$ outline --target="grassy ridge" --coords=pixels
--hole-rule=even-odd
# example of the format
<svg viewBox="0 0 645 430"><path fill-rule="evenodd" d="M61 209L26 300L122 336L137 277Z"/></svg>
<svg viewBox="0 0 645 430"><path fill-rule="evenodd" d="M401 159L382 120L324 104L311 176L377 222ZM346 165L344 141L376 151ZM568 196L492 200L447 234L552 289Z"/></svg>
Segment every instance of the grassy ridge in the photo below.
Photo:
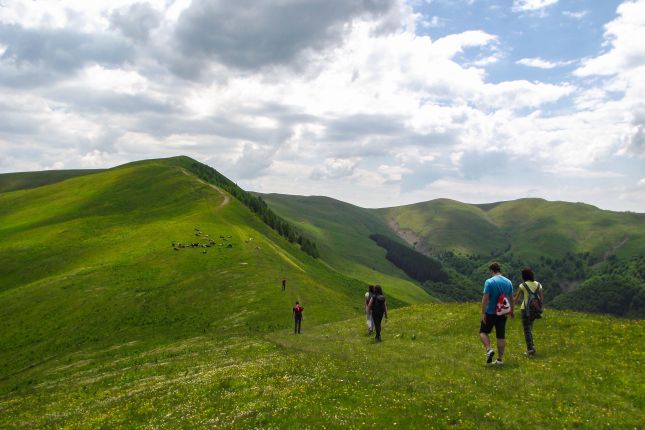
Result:
<svg viewBox="0 0 645 430"><path fill-rule="evenodd" d="M0 426L22 428L67 426L73 428L126 427L311 428L485 428L639 428L643 421L643 374L635 367L644 360L644 325L640 322L549 310L544 319L537 322L535 332L538 355L529 361L521 353L524 348L519 320L509 321L507 354L503 368L487 367L477 335L477 307L473 305L420 305L392 311L384 330L384 342L378 345L363 335L364 321L357 319L311 327L305 319L304 333L298 337L286 331L251 337L220 337L213 333L147 348L133 341L103 349L85 349L51 361L25 374L25 379L0 386L14 391L0 395ZM496 400L498 407L491 405L492 394Z"/></svg>
<svg viewBox="0 0 645 430"><path fill-rule="evenodd" d="M25 189L30 189L59 182L68 179L80 176L102 172L102 169L78 169L76 170L57 170L29 172L23 172L0 174L0 193Z"/></svg>
<svg viewBox="0 0 645 430"><path fill-rule="evenodd" d="M360 298L365 287L361 283L342 276L308 256L274 232L233 198L223 207L224 195L173 165L173 159L138 163L34 189L0 194L0 277L3 281L0 293L0 319L4 322L0 335L0 376L6 376L32 365L93 345L113 345L132 341L156 343L209 333L234 333L265 332L289 326L288 313L297 298L311 311L311 323L343 319L360 309ZM221 243L202 255L202 249L172 250L171 242L195 242L195 225ZM289 280L287 294L279 293L279 281L283 276ZM232 236L224 242L219 235Z"/></svg>
<svg viewBox="0 0 645 430"><path fill-rule="evenodd" d="M393 224L418 236L420 248L434 254L447 250L462 254L492 256L510 252L527 259L534 259L544 255L561 259L568 253L581 253L588 252L595 255L615 254L624 259L637 255L645 248L645 214L621 213L601 210L593 206L580 203L551 202L540 199L524 199L488 205L472 205L445 199L440 199L413 205L378 210Z"/></svg>
<svg viewBox="0 0 645 430"><path fill-rule="evenodd" d="M386 219L392 227L403 235L407 233L412 237L417 237L412 243L417 242L415 247L424 253L435 254L441 251L450 250L456 253L486 255L500 253L509 247L509 241L499 227L484 211L475 206L448 199L438 199L427 202L410 205L376 210Z"/></svg>

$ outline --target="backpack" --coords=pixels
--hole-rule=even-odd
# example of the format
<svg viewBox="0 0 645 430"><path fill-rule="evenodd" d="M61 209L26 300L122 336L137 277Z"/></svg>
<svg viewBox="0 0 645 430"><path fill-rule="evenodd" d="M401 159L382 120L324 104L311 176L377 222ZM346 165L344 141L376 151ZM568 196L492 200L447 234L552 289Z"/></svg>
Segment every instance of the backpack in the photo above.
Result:
<svg viewBox="0 0 645 430"><path fill-rule="evenodd" d="M543 312L543 308L542 301L537 293L542 286L537 282L538 287L536 288L535 292L531 291L525 281L522 285L523 285L528 295L527 306L525 306L525 311L529 317L533 319L537 319L541 318Z"/></svg>
<svg viewBox="0 0 645 430"><path fill-rule="evenodd" d="M505 293L503 292L502 291L498 298L498 300L496 304L496 315L501 316L508 314L511 312L511 305L508 297L506 297Z"/></svg>
<svg viewBox="0 0 645 430"><path fill-rule="evenodd" d="M372 307L372 313L375 314L380 315L378 314L383 314L385 310L385 296L383 295L378 295L374 296L374 301Z"/></svg>

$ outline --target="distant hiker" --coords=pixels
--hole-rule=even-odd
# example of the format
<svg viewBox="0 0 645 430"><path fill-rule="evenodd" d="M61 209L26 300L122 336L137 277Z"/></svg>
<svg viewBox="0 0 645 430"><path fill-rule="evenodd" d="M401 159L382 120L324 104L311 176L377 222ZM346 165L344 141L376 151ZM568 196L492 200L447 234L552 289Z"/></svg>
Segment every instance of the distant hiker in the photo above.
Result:
<svg viewBox="0 0 645 430"><path fill-rule="evenodd" d="M282 291L285 291L286 287L286 279L283 278L281 283L282 289Z"/></svg>
<svg viewBox="0 0 645 430"><path fill-rule="evenodd" d="M544 299L543 287L540 283L535 281L535 276L533 270L527 267L522 270L522 278L524 282L519 285L514 297L514 303L517 304L522 298L521 312L521 316L526 344L527 348L526 355L530 357L536 353L532 334L533 322L537 319L541 318L542 314L542 306Z"/></svg>
<svg viewBox="0 0 645 430"><path fill-rule="evenodd" d="M368 290L365 294L365 300L364 305L366 317L366 321L368 330L368 334L371 335L373 331L374 327L374 321L373 323L372 313L369 307L370 300L374 297L374 285L369 285Z"/></svg>
<svg viewBox="0 0 645 430"><path fill-rule="evenodd" d="M294 326L294 334L300 334L301 327L301 323L303 316L302 314L304 309L299 303L297 300L292 310L295 325Z"/></svg>
<svg viewBox="0 0 645 430"><path fill-rule="evenodd" d="M513 305L512 301L513 287L511 281L502 275L499 263L492 263L489 267L492 277L485 281L482 300L480 332L480 338L486 350L486 362L490 364L492 362L495 352L490 346L490 341L489 336L494 326L497 340L498 358L494 364L502 365L505 346L505 328L508 314L513 318Z"/></svg>
<svg viewBox="0 0 645 430"><path fill-rule="evenodd" d="M384 316L387 321L387 310L386 299L383 293L382 287L379 284L374 287L374 295L369 301L368 308L372 315L374 328L376 332L375 341L380 343L381 339L381 323Z"/></svg>

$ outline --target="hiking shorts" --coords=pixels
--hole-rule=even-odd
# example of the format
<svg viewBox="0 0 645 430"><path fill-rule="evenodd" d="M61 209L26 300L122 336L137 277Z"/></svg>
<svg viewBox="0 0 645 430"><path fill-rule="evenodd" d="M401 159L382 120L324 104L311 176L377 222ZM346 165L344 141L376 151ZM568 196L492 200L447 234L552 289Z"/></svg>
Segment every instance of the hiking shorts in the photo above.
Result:
<svg viewBox="0 0 645 430"><path fill-rule="evenodd" d="M505 328L507 319L506 315L499 316L494 314L486 314L486 323L481 322L480 327L480 333L490 334L495 326L496 339L505 339Z"/></svg>

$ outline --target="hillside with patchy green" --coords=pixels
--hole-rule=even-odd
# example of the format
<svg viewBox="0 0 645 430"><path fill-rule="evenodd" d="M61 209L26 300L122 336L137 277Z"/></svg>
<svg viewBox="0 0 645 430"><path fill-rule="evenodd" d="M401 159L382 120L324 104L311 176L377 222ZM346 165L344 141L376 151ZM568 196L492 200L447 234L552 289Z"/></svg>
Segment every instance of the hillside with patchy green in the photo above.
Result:
<svg viewBox="0 0 645 430"><path fill-rule="evenodd" d="M645 326L642 321L550 309L535 325L536 357L526 359L520 319L509 320L507 352L503 367L487 366L477 333L479 304L426 304L432 288L416 284L385 258L386 250L362 234L375 228L397 249L405 242L392 233L378 213L328 201L317 222L308 222L316 208L305 198L299 212L269 205L317 244L321 257L315 259L265 221L266 213L253 211L246 202L195 175L193 159L178 157L130 164L33 188L0 193L0 346L0 428L447 428L546 428L639 428L644 420L645 381L640 368L645 356ZM361 276L368 274L382 278L390 308L389 319L384 325L383 342L376 344L366 333L362 299L366 284ZM602 262L610 273L640 273L641 260L625 261L615 256ZM292 334L291 306L298 299L305 307L302 335ZM500 404L511 406L501 409L490 405L491 391ZM355 248L336 256L339 243ZM603 283L591 283L580 288L603 288ZM287 278L287 291L281 292L280 279ZM450 275L453 263L441 262ZM335 269L344 263L356 270Z"/></svg>
<svg viewBox="0 0 645 430"><path fill-rule="evenodd" d="M528 265L535 270L538 278L546 287L546 301L561 308L637 317L645 317L645 264L642 258L645 248L645 214L610 212L580 203L550 202L539 199L522 199L514 201L476 205L441 199L405 206L372 210L359 208L329 199L266 195L266 200L280 214L295 223L317 226L321 232L317 239L327 245L327 257L342 254L354 244L362 244L369 249L366 237L384 237L407 244L409 251L389 252L386 259L403 271L433 297L443 300L477 300L481 294L481 284L488 274L487 266L493 260L501 262L504 272L516 285L521 282L520 270ZM413 274L424 273L431 264L414 255L414 251L439 260L442 265L440 270L449 274L449 280L425 280ZM613 304L601 304L593 292L599 282L604 285L604 296L612 298ZM357 260L356 256L346 253L345 260ZM617 282L601 281L603 277L621 280ZM347 262L336 267L349 267Z"/></svg>
<svg viewBox="0 0 645 430"><path fill-rule="evenodd" d="M215 332L264 332L289 326L289 310L298 298L311 311L311 323L341 319L356 314L365 285L340 275L304 253L276 233L239 202L221 191L197 179L185 167L187 159L178 158L137 163L32 189L0 194L0 316L4 326L0 336L0 373L5 376L91 345L112 345L125 342L156 342ZM280 279L288 278L288 290L283 295L279 290ZM199 247L185 246L199 242Z"/></svg>
<svg viewBox="0 0 645 430"><path fill-rule="evenodd" d="M275 194L262 194L262 198L280 215L308 233L317 242L323 260L337 271L370 284L381 284L386 286L390 294L403 300L419 302L428 302L432 298L402 270L386 259L386 251L368 237L372 234L377 233L405 243L392 232L384 221L382 217L372 211L326 197L314 196L309 197Z"/></svg>

